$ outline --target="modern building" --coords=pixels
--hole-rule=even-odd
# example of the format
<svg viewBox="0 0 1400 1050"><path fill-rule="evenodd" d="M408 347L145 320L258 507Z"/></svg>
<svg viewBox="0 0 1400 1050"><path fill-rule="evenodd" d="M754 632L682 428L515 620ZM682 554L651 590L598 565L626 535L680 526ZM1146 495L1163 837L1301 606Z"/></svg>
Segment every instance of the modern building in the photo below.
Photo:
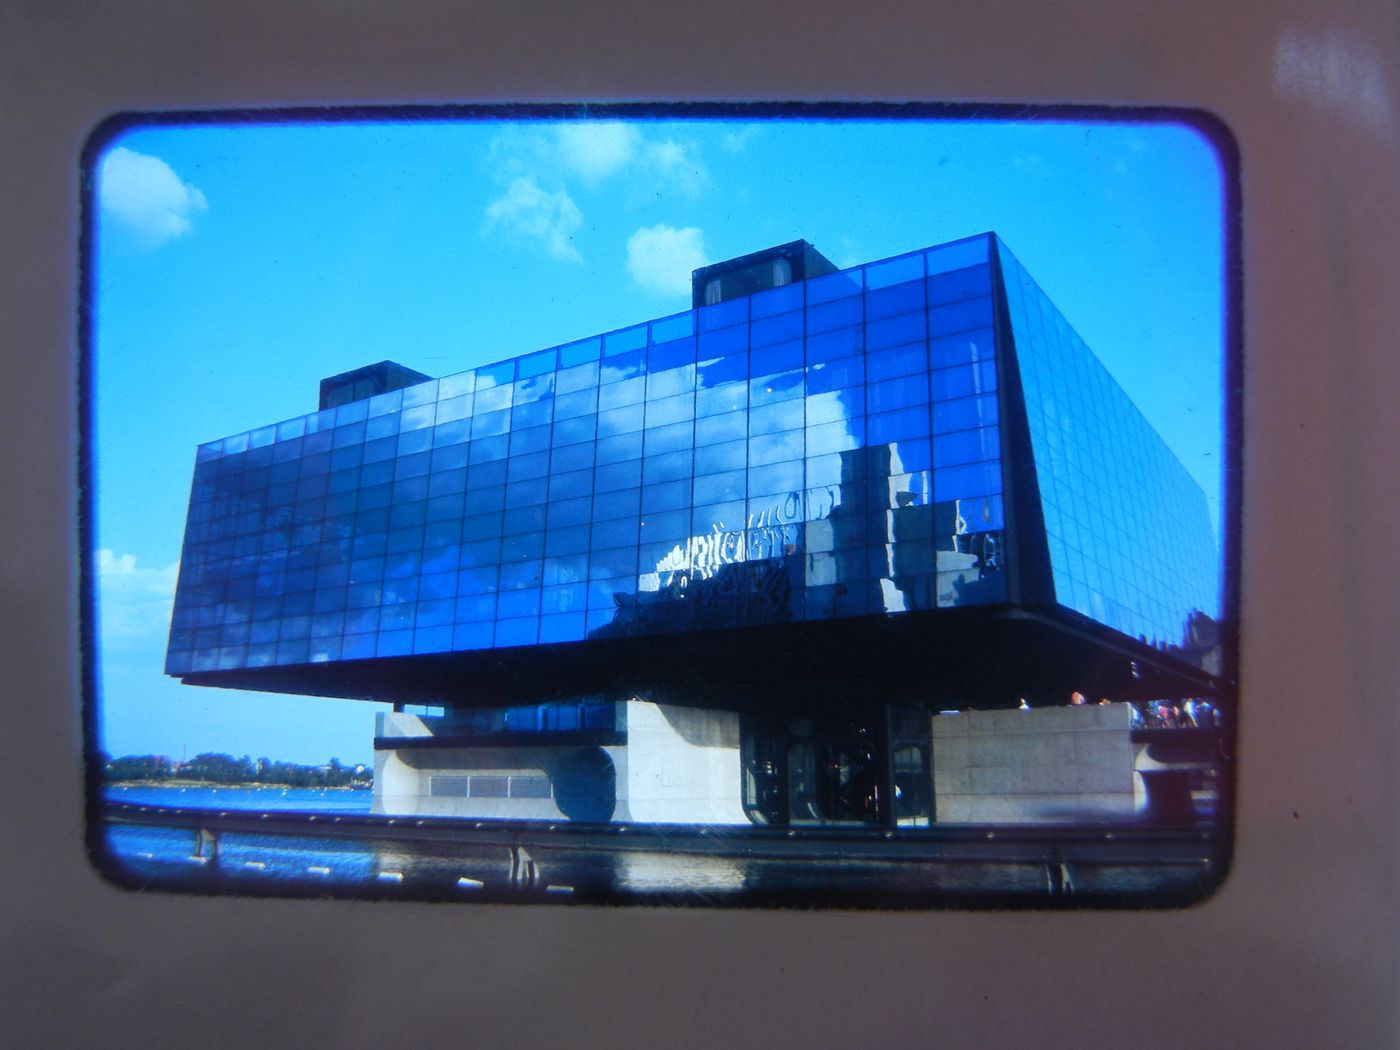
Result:
<svg viewBox="0 0 1400 1050"><path fill-rule="evenodd" d="M1218 611L1220 564L1205 497L1175 456L998 237L987 234L840 271L802 241L695 271L693 310L435 380L387 361L323 381L320 411L199 447L166 668L185 683L393 702L377 729L376 805L381 811L575 819L793 824L930 822L939 816L931 762L938 712L1061 706L1074 693L1117 701L1214 696L1218 685L1189 642ZM1126 718L1095 713L1095 732ZM420 703L443 709L431 717L402 710Z"/></svg>

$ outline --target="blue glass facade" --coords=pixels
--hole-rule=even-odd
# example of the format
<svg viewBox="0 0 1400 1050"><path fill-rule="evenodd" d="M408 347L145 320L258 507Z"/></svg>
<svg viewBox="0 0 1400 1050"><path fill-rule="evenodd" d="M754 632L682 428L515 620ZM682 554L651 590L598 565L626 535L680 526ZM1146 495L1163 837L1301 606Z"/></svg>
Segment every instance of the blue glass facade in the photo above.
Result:
<svg viewBox="0 0 1400 1050"><path fill-rule="evenodd" d="M467 372L386 392L199 447L166 669L176 675L523 647L742 626L892 615L1021 600L1054 601L1128 634L1176 640L1191 608L1212 611L1218 569L1203 497L1150 427L994 237L985 235L739 297ZM1018 595L1009 582L1005 415L1025 413L1036 469L1054 594ZM1007 397L1001 374L1017 367L1025 402ZM1102 451L1127 448L1121 463Z"/></svg>
<svg viewBox="0 0 1400 1050"><path fill-rule="evenodd" d="M1108 626L1153 644L1179 645L1192 610L1219 618L1219 561L1204 494L1129 398L1005 246L998 247L1032 448L1056 602Z"/></svg>

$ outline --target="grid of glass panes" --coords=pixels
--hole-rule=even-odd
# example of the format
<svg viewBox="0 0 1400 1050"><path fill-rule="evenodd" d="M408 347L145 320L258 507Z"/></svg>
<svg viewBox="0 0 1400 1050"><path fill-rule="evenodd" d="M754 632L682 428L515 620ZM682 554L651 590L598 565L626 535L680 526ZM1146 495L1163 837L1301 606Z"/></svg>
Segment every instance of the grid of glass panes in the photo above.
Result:
<svg viewBox="0 0 1400 1050"><path fill-rule="evenodd" d="M999 245L1014 341L1020 369L1058 602L1118 630L1157 643L1181 644L1189 614L1196 609L1217 617L1220 567L1204 494L1153 428L1004 245Z"/></svg>
<svg viewBox="0 0 1400 1050"><path fill-rule="evenodd" d="M167 667L172 673L576 641L600 633L683 629L719 608L722 622L737 624L892 612L1006 599L1001 557L1002 505L988 239L984 236L774 289L373 397L209 444L199 449Z"/></svg>
<svg viewBox="0 0 1400 1050"><path fill-rule="evenodd" d="M433 736L471 735L476 736L571 733L583 731L613 732L625 727L626 705L600 699L558 701L546 704L498 708L455 708L448 714L431 721Z"/></svg>

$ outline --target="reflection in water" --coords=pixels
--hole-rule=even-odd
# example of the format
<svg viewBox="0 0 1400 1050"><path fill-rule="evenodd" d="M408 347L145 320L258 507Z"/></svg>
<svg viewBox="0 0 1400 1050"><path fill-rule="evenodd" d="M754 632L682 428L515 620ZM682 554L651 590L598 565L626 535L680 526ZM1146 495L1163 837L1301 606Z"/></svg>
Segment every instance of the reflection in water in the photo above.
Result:
<svg viewBox="0 0 1400 1050"><path fill-rule="evenodd" d="M744 890L747 882L746 862L739 858L692 856L652 853L619 854L616 859L616 887L625 892L673 891L681 887L699 894Z"/></svg>
<svg viewBox="0 0 1400 1050"><path fill-rule="evenodd" d="M494 899L594 901L619 894L673 901L741 903L747 894L771 901L790 894L794 901L859 893L866 904L880 904L880 895L961 894L994 898L1000 895L1042 899L1055 894L1043 862L982 863L908 858L886 861L825 858L821 861L647 851L623 852L583 851L533 846L517 851L506 845L387 844L364 841L230 834L223 836L216 858L193 856L191 832L187 829L114 825L106 832L110 854L124 870L144 884L184 884L238 892L334 892L465 900L485 896ZM1210 883L1210 865L1184 860L1178 863L1074 865L1072 873L1077 900L1096 896L1142 898L1183 892Z"/></svg>

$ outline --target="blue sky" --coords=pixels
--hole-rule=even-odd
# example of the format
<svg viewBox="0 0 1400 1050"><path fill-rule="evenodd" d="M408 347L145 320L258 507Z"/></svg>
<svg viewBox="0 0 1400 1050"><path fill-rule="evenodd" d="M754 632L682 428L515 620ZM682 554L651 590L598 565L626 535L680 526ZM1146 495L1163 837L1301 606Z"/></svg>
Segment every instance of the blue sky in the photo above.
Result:
<svg viewBox="0 0 1400 1050"><path fill-rule="evenodd" d="M1174 124L759 120L750 122L478 122L166 126L134 128L111 142L98 160L93 263L96 493L100 637L99 711L103 747L115 754L218 751L308 762L369 760L375 704L189 688L161 674L195 448L201 442L315 410L319 379L388 357L430 375L443 375L688 308L691 268L803 237L841 266L859 263L987 230L998 232L1203 486L1220 534L1223 311L1222 173L1211 146L1194 130Z"/></svg>

